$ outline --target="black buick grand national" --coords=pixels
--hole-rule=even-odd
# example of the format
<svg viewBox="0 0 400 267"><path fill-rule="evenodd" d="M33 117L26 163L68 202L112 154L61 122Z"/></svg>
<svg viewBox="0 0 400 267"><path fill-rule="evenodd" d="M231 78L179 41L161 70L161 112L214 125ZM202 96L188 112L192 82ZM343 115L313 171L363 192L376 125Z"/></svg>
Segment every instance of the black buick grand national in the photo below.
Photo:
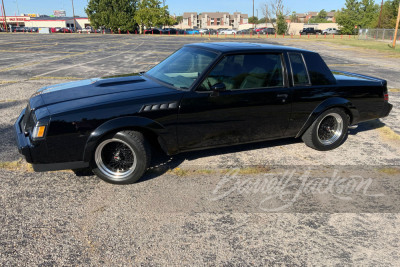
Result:
<svg viewBox="0 0 400 267"><path fill-rule="evenodd" d="M329 150L340 146L346 138L349 127L361 122L387 116L393 106L388 103L387 81L381 79L345 72L331 71L317 53L293 48L258 44L236 43L202 43L186 45L146 73L128 76L92 79L46 87L34 94L16 122L15 128L19 150L36 171L90 168L103 180L114 183L131 183L139 180L148 167L151 159L151 143L157 142L164 151L170 155L185 151L232 145L288 137L301 137L307 146L319 150Z"/></svg>

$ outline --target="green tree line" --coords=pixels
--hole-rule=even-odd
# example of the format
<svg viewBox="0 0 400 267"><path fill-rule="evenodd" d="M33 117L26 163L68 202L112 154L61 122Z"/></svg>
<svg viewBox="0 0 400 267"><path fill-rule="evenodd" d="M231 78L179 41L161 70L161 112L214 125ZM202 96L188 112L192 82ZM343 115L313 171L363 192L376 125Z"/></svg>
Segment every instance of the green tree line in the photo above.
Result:
<svg viewBox="0 0 400 267"><path fill-rule="evenodd" d="M341 27L341 32L345 34L351 34L355 32L355 25L358 28L382 28L391 29L395 28L396 24L397 15L399 6L399 0L386 0L382 8L382 13L380 17L381 5L375 4L374 0L363 0L359 1L355 0L346 0L345 7L343 8L335 14L336 21Z"/></svg>
<svg viewBox="0 0 400 267"><path fill-rule="evenodd" d="M143 30L145 26L146 28L165 25L172 25L176 24L176 20L171 17L168 10L168 6L162 6L160 0L89 0L85 11L93 27L98 28L102 27L116 31L120 30L124 32L128 31L132 32L136 30Z"/></svg>

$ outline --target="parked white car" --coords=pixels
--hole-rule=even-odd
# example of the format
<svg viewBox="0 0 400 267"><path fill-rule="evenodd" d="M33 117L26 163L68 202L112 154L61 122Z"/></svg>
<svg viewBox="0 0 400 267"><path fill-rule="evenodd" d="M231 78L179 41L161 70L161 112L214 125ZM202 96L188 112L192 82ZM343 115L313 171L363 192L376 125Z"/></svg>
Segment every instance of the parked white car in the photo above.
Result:
<svg viewBox="0 0 400 267"><path fill-rule="evenodd" d="M328 28L324 30L321 32L324 34L337 34L339 33L337 29L335 28Z"/></svg>
<svg viewBox="0 0 400 267"><path fill-rule="evenodd" d="M221 34L235 34L238 32L236 30L230 29L226 29L228 30L224 30L219 33Z"/></svg>

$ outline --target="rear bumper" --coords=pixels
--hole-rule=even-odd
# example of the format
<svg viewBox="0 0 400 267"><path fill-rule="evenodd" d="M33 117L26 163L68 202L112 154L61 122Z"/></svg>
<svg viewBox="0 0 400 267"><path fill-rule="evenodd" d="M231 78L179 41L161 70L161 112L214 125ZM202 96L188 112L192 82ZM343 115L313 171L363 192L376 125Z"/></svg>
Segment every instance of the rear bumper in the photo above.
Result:
<svg viewBox="0 0 400 267"><path fill-rule="evenodd" d="M19 153L23 155L28 163L32 163L32 157L30 151L31 143L29 138L25 134L22 130L20 125L25 113L25 109L24 109L19 116L17 120L14 125L14 128L16 136L16 140Z"/></svg>
<svg viewBox="0 0 400 267"><path fill-rule="evenodd" d="M387 102L385 102L383 110L381 114L381 117L387 117L390 113L393 107L393 105Z"/></svg>

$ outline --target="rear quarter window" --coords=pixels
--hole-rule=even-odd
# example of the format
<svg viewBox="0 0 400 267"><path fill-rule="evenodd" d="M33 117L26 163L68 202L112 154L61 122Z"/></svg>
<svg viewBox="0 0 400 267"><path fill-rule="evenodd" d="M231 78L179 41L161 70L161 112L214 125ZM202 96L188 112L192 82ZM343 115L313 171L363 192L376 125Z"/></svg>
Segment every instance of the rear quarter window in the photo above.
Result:
<svg viewBox="0 0 400 267"><path fill-rule="evenodd" d="M301 53L289 53L288 56L289 54L290 63L292 71L293 85L296 86L306 85L310 85L310 80L307 69L303 57Z"/></svg>
<svg viewBox="0 0 400 267"><path fill-rule="evenodd" d="M305 60L311 81L312 86L313 85L327 85L336 84L336 80L333 75L331 71L319 54L315 53L304 53L303 55Z"/></svg>

